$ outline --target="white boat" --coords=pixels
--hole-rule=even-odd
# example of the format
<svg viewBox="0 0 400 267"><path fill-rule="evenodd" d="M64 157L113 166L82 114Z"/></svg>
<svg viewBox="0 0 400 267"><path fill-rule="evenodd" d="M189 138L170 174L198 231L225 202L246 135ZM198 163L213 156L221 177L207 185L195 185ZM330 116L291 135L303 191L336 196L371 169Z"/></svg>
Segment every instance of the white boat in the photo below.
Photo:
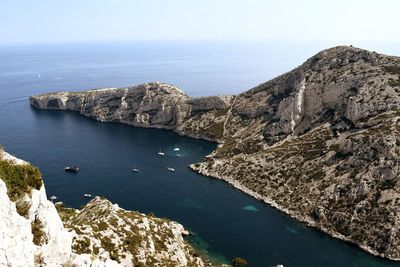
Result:
<svg viewBox="0 0 400 267"><path fill-rule="evenodd" d="M49 198L53 201L57 199L59 199L55 196L52 196Z"/></svg>
<svg viewBox="0 0 400 267"><path fill-rule="evenodd" d="M181 157L181 154L177 153L179 154L176 154L177 157Z"/></svg>
<svg viewBox="0 0 400 267"><path fill-rule="evenodd" d="M176 146L175 145L174 151L178 151L176 152L180 151L180 148Z"/></svg>
<svg viewBox="0 0 400 267"><path fill-rule="evenodd" d="M172 172L175 172L175 169L171 167L167 167L168 170Z"/></svg>
<svg viewBox="0 0 400 267"><path fill-rule="evenodd" d="M133 168L132 171L135 172L139 172L139 169L135 168Z"/></svg>
<svg viewBox="0 0 400 267"><path fill-rule="evenodd" d="M93 196L90 194L84 194L84 198L85 197L89 198Z"/></svg>
<svg viewBox="0 0 400 267"><path fill-rule="evenodd" d="M164 151L163 153L160 147L160 151L159 149L158 155L163 156L165 155Z"/></svg>

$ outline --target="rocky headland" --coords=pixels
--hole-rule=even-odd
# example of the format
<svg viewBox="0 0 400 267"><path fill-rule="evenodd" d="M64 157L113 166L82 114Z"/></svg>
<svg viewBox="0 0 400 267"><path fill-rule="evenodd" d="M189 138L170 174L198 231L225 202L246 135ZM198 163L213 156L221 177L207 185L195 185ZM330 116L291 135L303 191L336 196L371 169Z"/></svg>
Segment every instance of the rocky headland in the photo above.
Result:
<svg viewBox="0 0 400 267"><path fill-rule="evenodd" d="M138 266L207 266L197 253L182 237L189 233L179 223L132 211L127 211L103 198L97 197L92 200L81 210L67 208L60 204L55 205L47 199L46 192L39 170L28 163L0 150L0 266L27 267L34 266L65 267L82 266L103 267Z"/></svg>
<svg viewBox="0 0 400 267"><path fill-rule="evenodd" d="M241 190L268 203L295 218L340 239L352 242L370 253L395 260L400 260L400 191L399 187L400 125L400 58L346 46L339 46L320 52L295 69L238 95L191 98L174 86L162 83L150 83L124 88L99 89L82 92L65 92L31 96L30 104L36 108L78 111L83 115L105 122L120 122L139 127L149 127L170 129L181 135L213 141L220 143L217 149L202 162L191 165L193 170L205 175L224 180Z"/></svg>

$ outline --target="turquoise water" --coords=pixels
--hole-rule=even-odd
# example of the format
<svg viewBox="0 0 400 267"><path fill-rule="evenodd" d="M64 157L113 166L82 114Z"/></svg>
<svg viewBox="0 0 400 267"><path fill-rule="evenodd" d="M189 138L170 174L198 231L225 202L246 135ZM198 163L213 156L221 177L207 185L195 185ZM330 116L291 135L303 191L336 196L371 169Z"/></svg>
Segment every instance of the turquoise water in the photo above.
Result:
<svg viewBox="0 0 400 267"><path fill-rule="evenodd" d="M173 219L181 223L195 234L189 240L216 261L223 262L239 256L248 260L250 266L268 266L279 263L289 266L400 266L396 263L373 257L352 245L332 238L293 220L274 209L232 188L224 182L201 176L189 170L188 164L200 161L215 148L215 144L183 137L168 131L152 129L141 129L114 123L101 123L72 112L44 111L29 108L28 96L37 93L62 90L78 90L96 87L129 85L147 81L159 80L177 84L190 95L206 95L239 92L300 64L313 48L295 49L284 47L272 47L217 44L169 44L153 43L132 45L98 45L3 48L0 53L0 141L8 151L37 165L42 171L48 195L57 195L65 204L78 208L88 202L83 193L105 196L122 207ZM81 172L75 175L63 172L64 166L74 164L81 166ZM180 147L181 158L172 150L176 146ZM157 156L160 146L165 153L165 157ZM173 167L177 172L170 173L166 167ZM140 173L132 173L132 167L140 169Z"/></svg>

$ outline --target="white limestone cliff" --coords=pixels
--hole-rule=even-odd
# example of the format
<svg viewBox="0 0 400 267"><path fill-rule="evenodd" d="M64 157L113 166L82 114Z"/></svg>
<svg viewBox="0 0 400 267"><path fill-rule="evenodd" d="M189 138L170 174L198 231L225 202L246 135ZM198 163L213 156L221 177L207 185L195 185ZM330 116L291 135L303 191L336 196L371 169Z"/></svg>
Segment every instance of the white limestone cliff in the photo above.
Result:
<svg viewBox="0 0 400 267"><path fill-rule="evenodd" d="M150 256L155 266L163 266L171 263L175 266L204 266L202 259L197 256L193 256L194 251L182 237L188 232L178 223L135 212L126 211L106 200L97 197L88 204L81 211L65 208L61 210L73 210L76 216L68 219L77 221L70 228L67 222L63 222L58 211L53 203L47 199L45 187L43 183L38 191L35 187L15 201L11 201L7 192L7 184L3 181L4 177L0 177L0 266L23 267L39 266L44 267L78 266L93 267L106 267L133 266L135 260L145 264ZM122 244L128 237L130 241L135 236L142 238L148 238L148 242L143 242L121 258L117 261L111 258L119 256L102 247L104 239L120 240L122 249ZM23 165L28 163L0 150L0 160L5 160L17 165ZM89 237L96 246L97 244L100 254L90 250L78 251L84 248L79 242ZM117 230L110 223L105 229L100 230L87 222L101 222L106 225L108 217L119 223ZM23 203L28 208L22 216L17 208L16 202ZM92 229L88 232L76 231L81 226L83 230L84 226ZM165 239L164 243L160 244L160 238ZM125 233L122 229L131 229ZM132 229L137 229L137 232L132 232Z"/></svg>

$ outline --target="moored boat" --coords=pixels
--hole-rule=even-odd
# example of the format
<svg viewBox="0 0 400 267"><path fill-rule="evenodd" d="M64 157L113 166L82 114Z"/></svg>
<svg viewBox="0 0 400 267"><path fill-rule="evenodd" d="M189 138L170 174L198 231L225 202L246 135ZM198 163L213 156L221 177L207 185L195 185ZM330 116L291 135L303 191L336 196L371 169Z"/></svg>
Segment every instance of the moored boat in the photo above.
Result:
<svg viewBox="0 0 400 267"><path fill-rule="evenodd" d="M172 172L175 172L175 169L171 167L167 167L168 170Z"/></svg>
<svg viewBox="0 0 400 267"><path fill-rule="evenodd" d="M80 171L80 168L77 166L67 166L69 167L65 167L64 169L67 173L68 172L76 173Z"/></svg>
<svg viewBox="0 0 400 267"><path fill-rule="evenodd" d="M163 156L166 154L161 150L161 146L160 149L158 153L158 155Z"/></svg>

